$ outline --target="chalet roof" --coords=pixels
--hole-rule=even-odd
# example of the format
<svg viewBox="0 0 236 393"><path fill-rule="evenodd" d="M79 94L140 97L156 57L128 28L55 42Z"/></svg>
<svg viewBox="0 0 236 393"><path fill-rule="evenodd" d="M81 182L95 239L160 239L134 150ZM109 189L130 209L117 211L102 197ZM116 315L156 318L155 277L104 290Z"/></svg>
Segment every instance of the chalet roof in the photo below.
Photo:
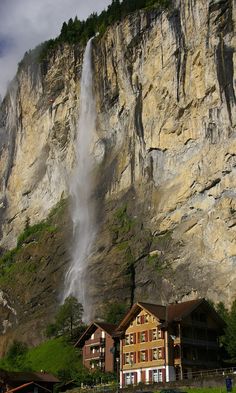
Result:
<svg viewBox="0 0 236 393"><path fill-rule="evenodd" d="M177 321L180 321L187 316L192 312L199 306L203 304L212 315L217 322L220 326L224 326L224 322L216 312L212 306L204 299L198 299L179 303L174 303L167 306L149 303L139 302L133 305L133 306L127 313L118 326L116 331L116 335L119 336L125 328L126 329L130 322L139 314L142 309L150 313L158 319L162 323Z"/></svg>
<svg viewBox="0 0 236 393"><path fill-rule="evenodd" d="M159 319L164 321L165 320L166 308L165 306L149 303L139 302L135 304L132 307L126 314L118 326L116 330L115 335L119 336L120 333L125 329L126 329L129 324L140 312L143 309L150 313Z"/></svg>
<svg viewBox="0 0 236 393"><path fill-rule="evenodd" d="M188 315L201 304L206 303L205 299L195 299L197 300L185 301L187 302L169 304L168 307L167 319L169 323L170 322L174 320L180 320L187 316Z"/></svg>
<svg viewBox="0 0 236 393"><path fill-rule="evenodd" d="M97 328L100 328L105 331L108 335L113 336L113 334L115 331L118 325L102 322L93 321L88 327L84 333L83 333L75 344L74 346L77 347L81 347L83 346L85 341L90 338L91 334L93 334Z"/></svg>
<svg viewBox="0 0 236 393"><path fill-rule="evenodd" d="M11 372L3 370L0 370L0 378L4 380L5 382L9 381L18 382L47 382L56 383L60 380L53 375L45 372Z"/></svg>
<svg viewBox="0 0 236 393"><path fill-rule="evenodd" d="M6 393L12 393L20 390L23 389L28 386L32 385L32 384L37 386L46 391L51 393L51 390L48 389L32 381L27 383L26 383L19 386L15 388L9 390L8 389Z"/></svg>

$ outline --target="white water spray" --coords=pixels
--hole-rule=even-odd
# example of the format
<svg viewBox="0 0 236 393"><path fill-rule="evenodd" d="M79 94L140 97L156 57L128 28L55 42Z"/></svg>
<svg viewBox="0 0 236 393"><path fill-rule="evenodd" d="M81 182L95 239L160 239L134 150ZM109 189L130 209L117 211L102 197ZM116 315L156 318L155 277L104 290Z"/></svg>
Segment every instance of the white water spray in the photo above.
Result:
<svg viewBox="0 0 236 393"><path fill-rule="evenodd" d="M86 295L86 287L88 284L86 281L86 266L87 258L89 257L96 233L95 212L94 203L92 199L93 183L93 171L94 161L91 155L91 145L95 134L96 112L96 107L93 92L92 63L91 57L92 53L92 39L90 39L87 44L84 55L82 70L80 97L80 107L77 131L76 148L76 166L73 173L70 188L72 199L72 216L73 224L74 246L71 265L66 275L65 282L64 299L70 295L75 296L84 308L84 320L89 321L90 307L89 300Z"/></svg>

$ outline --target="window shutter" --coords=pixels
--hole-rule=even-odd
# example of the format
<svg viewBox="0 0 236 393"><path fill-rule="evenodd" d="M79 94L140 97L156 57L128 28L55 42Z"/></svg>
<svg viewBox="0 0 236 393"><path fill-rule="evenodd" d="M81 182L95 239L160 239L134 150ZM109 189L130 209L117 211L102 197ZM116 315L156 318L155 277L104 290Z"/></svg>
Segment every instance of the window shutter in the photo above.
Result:
<svg viewBox="0 0 236 393"><path fill-rule="evenodd" d="M148 361L148 350L149 349L145 350L145 361Z"/></svg>
<svg viewBox="0 0 236 393"><path fill-rule="evenodd" d="M162 382L166 382L166 370L164 369L162 369Z"/></svg>
<svg viewBox="0 0 236 393"><path fill-rule="evenodd" d="M163 346L162 351L162 359L166 358L165 357L165 348Z"/></svg>
<svg viewBox="0 0 236 393"><path fill-rule="evenodd" d="M153 371L151 370L149 370L149 382L150 384L153 380Z"/></svg>
<svg viewBox="0 0 236 393"><path fill-rule="evenodd" d="M122 373L122 387L126 386L125 385L125 375L126 374Z"/></svg>
<svg viewBox="0 0 236 393"><path fill-rule="evenodd" d="M134 384L137 385L137 372L134 372Z"/></svg>
<svg viewBox="0 0 236 393"><path fill-rule="evenodd" d="M161 330L161 338L164 339L164 330Z"/></svg>
<svg viewBox="0 0 236 393"><path fill-rule="evenodd" d="M127 364L125 362L125 354L123 354L123 365Z"/></svg>
<svg viewBox="0 0 236 393"><path fill-rule="evenodd" d="M140 343L140 332L138 332L138 343Z"/></svg>
<svg viewBox="0 0 236 393"><path fill-rule="evenodd" d="M134 352L134 363L136 363L136 352Z"/></svg>
<svg viewBox="0 0 236 393"><path fill-rule="evenodd" d="M151 330L149 330L149 341L152 341L153 335L153 331Z"/></svg>
<svg viewBox="0 0 236 393"><path fill-rule="evenodd" d="M145 342L148 342L148 331L145 331Z"/></svg>
<svg viewBox="0 0 236 393"><path fill-rule="evenodd" d="M150 349L149 352L149 360L153 360L153 355L152 351L154 350Z"/></svg>
<svg viewBox="0 0 236 393"><path fill-rule="evenodd" d="M133 333L133 343L136 344L136 333Z"/></svg>
<svg viewBox="0 0 236 393"><path fill-rule="evenodd" d="M140 351L138 351L138 364L140 361Z"/></svg>
<svg viewBox="0 0 236 393"><path fill-rule="evenodd" d="M141 324L144 324L144 315L142 315L141 318Z"/></svg>

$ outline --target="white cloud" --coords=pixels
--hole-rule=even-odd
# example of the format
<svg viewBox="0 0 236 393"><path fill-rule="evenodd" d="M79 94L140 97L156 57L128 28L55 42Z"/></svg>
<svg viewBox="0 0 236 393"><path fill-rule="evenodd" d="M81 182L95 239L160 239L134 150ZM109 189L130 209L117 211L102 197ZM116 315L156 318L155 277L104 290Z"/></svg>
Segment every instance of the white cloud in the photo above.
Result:
<svg viewBox="0 0 236 393"><path fill-rule="evenodd" d="M76 14L80 20L85 19L93 12L100 12L110 4L112 0L0 0L0 53L2 52L0 59L0 94L3 95L6 89L7 83L13 78L17 68L17 64L23 56L26 51L33 48L40 43L48 39L53 38L59 34L63 22L68 20L70 17L74 18ZM5 43L5 39L10 44L1 51L1 41Z"/></svg>

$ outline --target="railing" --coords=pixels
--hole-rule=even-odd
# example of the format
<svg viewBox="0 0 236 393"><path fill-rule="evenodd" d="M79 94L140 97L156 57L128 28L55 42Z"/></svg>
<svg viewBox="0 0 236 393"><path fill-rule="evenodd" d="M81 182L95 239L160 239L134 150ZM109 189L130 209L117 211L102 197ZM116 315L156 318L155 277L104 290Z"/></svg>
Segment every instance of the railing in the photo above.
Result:
<svg viewBox="0 0 236 393"><path fill-rule="evenodd" d="M236 367L232 367L230 368L224 368L216 369L204 370L193 372L190 373L192 374L183 373L183 377L184 379L188 379L203 378L209 376L225 376L233 374L236 374Z"/></svg>
<svg viewBox="0 0 236 393"><path fill-rule="evenodd" d="M188 344L198 346L202 346L212 348L216 348L218 346L217 342L205 340L200 339L196 339L192 338L182 337L182 344Z"/></svg>

